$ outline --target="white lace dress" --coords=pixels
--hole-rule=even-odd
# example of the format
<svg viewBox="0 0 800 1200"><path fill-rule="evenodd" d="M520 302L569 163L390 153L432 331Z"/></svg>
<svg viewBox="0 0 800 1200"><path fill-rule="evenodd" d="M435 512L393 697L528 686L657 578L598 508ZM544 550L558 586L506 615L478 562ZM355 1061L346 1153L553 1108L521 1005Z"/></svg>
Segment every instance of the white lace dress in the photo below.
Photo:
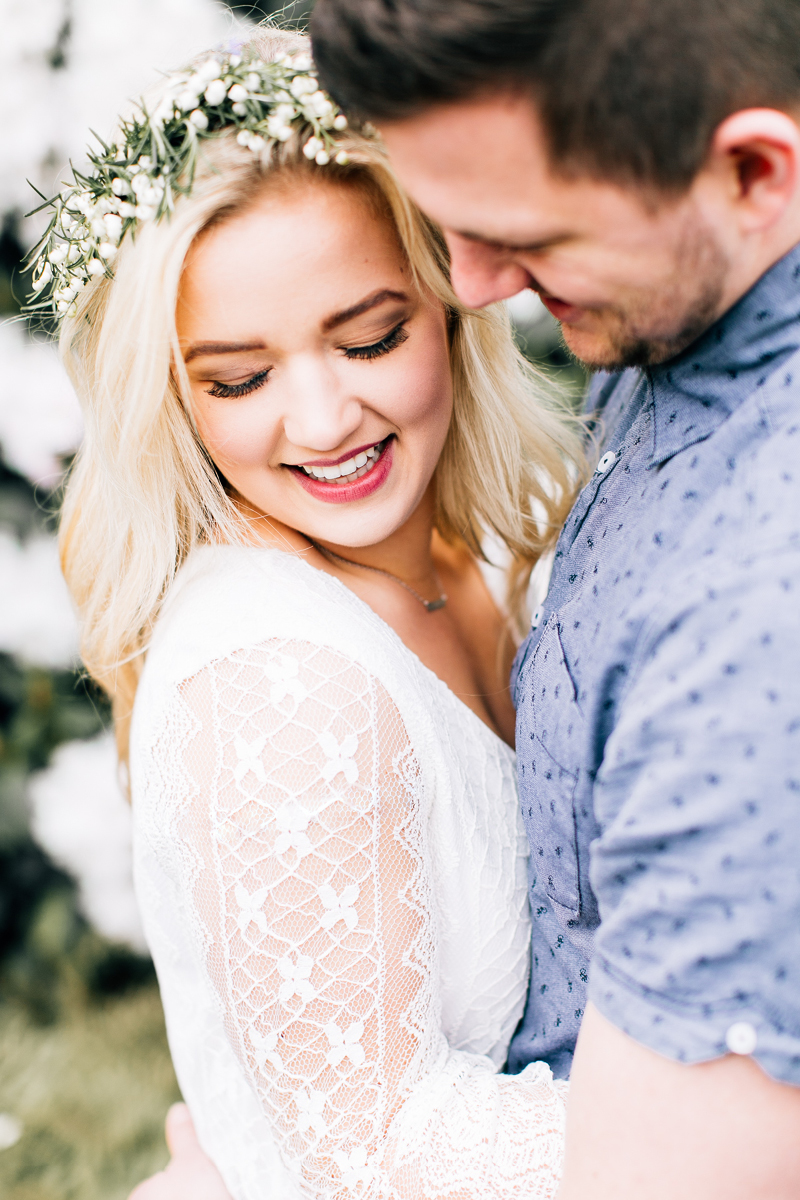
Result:
<svg viewBox="0 0 800 1200"><path fill-rule="evenodd" d="M541 1063L514 1077L497 1074L523 1007L528 979L527 843L518 812L513 753L350 590L293 555L273 550L207 546L194 552L173 589L157 627L137 696L131 750L136 882L147 937L157 967L174 1065L201 1139L236 1200L283 1200L287 1198L542 1198L556 1195L562 1158L565 1089Z"/></svg>

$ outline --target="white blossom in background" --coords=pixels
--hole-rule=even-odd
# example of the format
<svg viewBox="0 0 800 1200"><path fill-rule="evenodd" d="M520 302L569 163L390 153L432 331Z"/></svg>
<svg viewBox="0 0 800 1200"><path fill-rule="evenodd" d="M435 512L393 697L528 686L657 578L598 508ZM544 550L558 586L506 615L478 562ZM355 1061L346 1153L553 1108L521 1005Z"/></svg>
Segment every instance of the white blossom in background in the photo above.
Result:
<svg viewBox="0 0 800 1200"><path fill-rule="evenodd" d="M21 1139L24 1129L21 1121L9 1113L0 1113L0 1150L10 1149Z"/></svg>
<svg viewBox="0 0 800 1200"><path fill-rule="evenodd" d="M248 24L234 17L228 8L215 0L0 0L0 110L8 115L0 142L0 214L14 210L24 213L35 206L35 196L25 179L29 179L48 196L52 195L68 161L82 165L91 128L104 137L110 133L120 112L157 81L160 73L181 66L199 52L247 35ZM21 232L29 244L36 238L35 222ZM65 64L59 68L52 65L61 43Z"/></svg>
<svg viewBox="0 0 800 1200"><path fill-rule="evenodd" d="M60 568L57 545L54 538L43 535L33 536L22 543L6 530L0 530L0 650L20 658L26 662L54 669L71 667L77 665L78 649L77 621Z"/></svg>
<svg viewBox="0 0 800 1200"><path fill-rule="evenodd" d="M3 320L0 324L0 453L7 464L36 484L49 489L57 484L63 471L63 459L75 451L83 434L79 404L53 344L45 341L30 341L21 324Z"/></svg>
<svg viewBox="0 0 800 1200"><path fill-rule="evenodd" d="M0 146L0 216L25 213L39 203L28 179L48 197L55 192L70 160L81 169L92 130L105 137L112 132L118 116L160 77L202 51L246 37L250 27L215 0L0 0L0 110L7 115ZM78 879L83 912L101 934L145 950L132 887L130 812L117 783L115 750L111 738L65 744L55 752L50 767L31 778L32 833L55 860ZM64 458L75 451L82 435L78 404L52 344L27 340L22 327L0 320L0 453L7 464L47 490L59 482ZM76 665L78 630L52 538L41 535L21 542L0 528L0 649L31 663L54 668ZM47 216L23 222L19 232L26 245L36 241ZM0 1114L0 1146L14 1144L16 1126L9 1114ZM59 45L63 50L63 67L55 66Z"/></svg>
<svg viewBox="0 0 800 1200"><path fill-rule="evenodd" d="M551 320L551 316L537 293L529 288L524 290L509 298L505 302L513 323L518 327L530 328L541 323L546 323Z"/></svg>
<svg viewBox="0 0 800 1200"><path fill-rule="evenodd" d="M55 751L50 766L32 776L29 785L32 833L53 860L77 880L79 905L85 917L101 934L113 941L125 943L138 952L146 952L132 881L131 812L118 783L116 749L112 736L105 735L95 739L65 743Z"/></svg>

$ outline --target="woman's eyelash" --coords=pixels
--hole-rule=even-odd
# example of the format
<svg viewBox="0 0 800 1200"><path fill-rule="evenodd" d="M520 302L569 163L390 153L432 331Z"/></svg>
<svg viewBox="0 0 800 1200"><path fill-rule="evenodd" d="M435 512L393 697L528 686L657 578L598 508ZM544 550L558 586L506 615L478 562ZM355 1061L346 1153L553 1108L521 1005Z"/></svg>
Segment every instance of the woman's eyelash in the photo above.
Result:
<svg viewBox="0 0 800 1200"><path fill-rule="evenodd" d="M344 353L347 358L367 361L375 359L391 351L407 340L409 335L401 322L381 340L368 346L352 347L345 348Z"/></svg>
<svg viewBox="0 0 800 1200"><path fill-rule="evenodd" d="M378 342L365 346L344 348L346 358L366 361L372 360L388 353L407 340L408 334L401 322ZM270 373L270 367L239 384L229 385L214 380L206 393L216 398L238 398L249 394L261 387Z"/></svg>
<svg viewBox="0 0 800 1200"><path fill-rule="evenodd" d="M258 389L266 380L270 372L269 367L241 383L233 385L227 385L215 380L211 386L206 393L217 398L235 398L245 396Z"/></svg>

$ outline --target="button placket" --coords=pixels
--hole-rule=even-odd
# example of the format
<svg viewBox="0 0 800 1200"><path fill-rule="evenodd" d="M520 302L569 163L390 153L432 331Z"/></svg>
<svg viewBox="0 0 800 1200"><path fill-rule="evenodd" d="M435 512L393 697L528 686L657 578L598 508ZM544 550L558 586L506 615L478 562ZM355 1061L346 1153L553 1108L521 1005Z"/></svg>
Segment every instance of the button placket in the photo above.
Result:
<svg viewBox="0 0 800 1200"><path fill-rule="evenodd" d="M565 527L564 534L569 538L568 549L572 548L586 519L595 505L601 486L608 478L621 459L625 450L625 443L616 451L607 451L600 460L592 477L585 487L574 507L571 519Z"/></svg>

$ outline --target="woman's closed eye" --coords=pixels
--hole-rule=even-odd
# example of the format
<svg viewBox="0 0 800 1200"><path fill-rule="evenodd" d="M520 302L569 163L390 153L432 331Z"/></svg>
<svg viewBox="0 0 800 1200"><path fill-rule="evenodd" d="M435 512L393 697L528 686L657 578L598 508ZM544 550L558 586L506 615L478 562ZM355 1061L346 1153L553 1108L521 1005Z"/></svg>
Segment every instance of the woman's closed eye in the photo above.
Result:
<svg viewBox="0 0 800 1200"><path fill-rule="evenodd" d="M382 356L390 352L406 341L409 335L402 321L379 341L365 346L342 347L346 357L350 359L369 361Z"/></svg>
<svg viewBox="0 0 800 1200"><path fill-rule="evenodd" d="M409 335L402 321L379 341L363 346L341 347L346 357L352 360L370 361L389 353L407 340ZM211 381L211 386L207 389L207 394L216 398L237 398L245 396L259 389L267 380L272 368L267 368L241 382L234 384L227 384L220 381Z"/></svg>
<svg viewBox="0 0 800 1200"><path fill-rule="evenodd" d="M258 389L265 383L272 368L266 368L248 379L236 384L227 384L217 381L212 381L212 386L207 389L207 394L217 398L235 398L247 395Z"/></svg>

